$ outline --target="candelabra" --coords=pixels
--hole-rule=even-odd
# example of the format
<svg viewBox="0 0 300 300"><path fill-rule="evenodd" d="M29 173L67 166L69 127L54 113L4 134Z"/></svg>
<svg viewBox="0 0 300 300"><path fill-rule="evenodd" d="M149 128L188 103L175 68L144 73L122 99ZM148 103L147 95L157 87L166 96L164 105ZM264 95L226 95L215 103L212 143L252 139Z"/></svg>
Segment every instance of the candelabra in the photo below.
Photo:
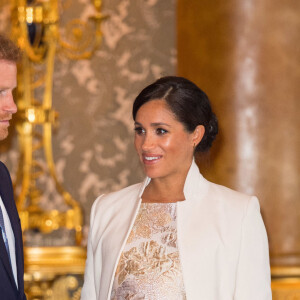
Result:
<svg viewBox="0 0 300 300"><path fill-rule="evenodd" d="M17 205L23 231L32 231L47 235L61 228L75 232L74 244L78 247L29 247L25 247L25 267L27 271L25 278L35 281L34 274L40 271L39 279L46 274L47 280L56 276L79 271L83 272L85 253L79 246L82 238L82 211L78 202L74 200L70 193L66 191L58 179L56 174L52 151L52 128L57 124L58 114L52 107L52 98L54 63L57 53L69 59L76 60L91 58L101 42L102 34L100 28L101 23L105 17L101 12L102 0L92 0L95 13L87 21L76 19L72 20L61 28L61 15L69 1L50 0L11 0L12 8L11 14L12 28L12 37L23 51L22 59L18 73L17 101L18 111L18 117L17 127L20 149L20 159L16 179L14 184ZM63 206L67 207L62 211L56 209L46 210L41 207L40 202L43 192L41 179L46 177L54 182L57 194L63 199ZM40 288L32 289L35 294L34 299L44 299L41 295L46 293Z"/></svg>

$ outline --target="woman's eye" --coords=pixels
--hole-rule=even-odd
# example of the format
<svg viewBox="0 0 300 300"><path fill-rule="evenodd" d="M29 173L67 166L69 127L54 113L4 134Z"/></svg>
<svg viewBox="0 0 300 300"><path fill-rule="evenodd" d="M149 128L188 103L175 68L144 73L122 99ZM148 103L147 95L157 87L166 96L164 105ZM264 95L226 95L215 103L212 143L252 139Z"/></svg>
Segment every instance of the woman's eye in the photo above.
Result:
<svg viewBox="0 0 300 300"><path fill-rule="evenodd" d="M157 128L156 130L156 134L161 135L163 135L167 133L168 131L162 128Z"/></svg>
<svg viewBox="0 0 300 300"><path fill-rule="evenodd" d="M136 133L136 134L141 135L145 133L145 130L144 129L140 127L138 127L134 128L134 129Z"/></svg>

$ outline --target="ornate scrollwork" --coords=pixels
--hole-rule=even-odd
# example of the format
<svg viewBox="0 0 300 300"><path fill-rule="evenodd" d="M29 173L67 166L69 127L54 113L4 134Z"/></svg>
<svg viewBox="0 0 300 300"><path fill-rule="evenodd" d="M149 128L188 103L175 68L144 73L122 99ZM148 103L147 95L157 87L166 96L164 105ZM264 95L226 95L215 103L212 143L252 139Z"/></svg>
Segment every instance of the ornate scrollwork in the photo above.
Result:
<svg viewBox="0 0 300 300"><path fill-rule="evenodd" d="M300 268L296 266L277 267L273 266L271 269L272 279L272 294L273 300L300 300Z"/></svg>
<svg viewBox="0 0 300 300"><path fill-rule="evenodd" d="M84 249L80 247L48 247L40 248L36 247L32 248L28 247L25 250L25 268L24 285L26 294L28 299L41 300L76 300L80 298L81 288L83 281L84 266L86 257L86 254Z"/></svg>
<svg viewBox="0 0 300 300"><path fill-rule="evenodd" d="M23 230L37 229L43 233L48 233L61 228L76 230L76 245L80 244L82 233L82 214L80 206L64 188L57 177L52 152L52 129L57 123L58 114L52 107L52 94L54 63L57 52L71 59L82 59L90 58L101 43L102 34L100 28L101 22L106 17L101 14L101 0L93 0L95 14L86 21L75 19L67 23L65 27L61 29L60 18L61 13L71 5L72 1L44 0L12 0L12 35L24 52L18 77L17 103L18 107L18 122L17 126L21 151L19 166L15 183L17 206L20 214ZM50 176L54 182L57 191L63 199L65 204L70 208L62 212L57 210L45 211L40 207L40 199L43 193L40 184L41 178L47 174Z"/></svg>

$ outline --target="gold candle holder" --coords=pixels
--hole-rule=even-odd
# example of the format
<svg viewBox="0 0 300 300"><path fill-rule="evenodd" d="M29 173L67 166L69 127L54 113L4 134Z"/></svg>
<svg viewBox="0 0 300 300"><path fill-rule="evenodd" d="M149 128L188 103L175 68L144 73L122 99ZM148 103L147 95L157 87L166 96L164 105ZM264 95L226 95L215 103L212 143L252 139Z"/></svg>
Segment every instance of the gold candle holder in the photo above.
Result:
<svg viewBox="0 0 300 300"><path fill-rule="evenodd" d="M61 228L76 230L76 244L80 245L82 237L82 211L79 204L64 188L58 179L56 174L52 151L52 128L56 125L58 114L52 107L52 98L54 63L57 51L68 58L77 60L90 58L99 46L102 38L100 27L102 21L106 16L101 15L101 0L94 0L95 13L87 22L76 19L69 22L66 26L67 37L60 34L60 23L59 4L58 0L12 0L12 35L24 53L20 67L18 78L17 100L18 110L18 122L17 126L20 148L20 157L19 166L15 183L16 199L23 230L35 229L43 233L49 233ZM68 209L63 212L57 210L45 211L40 207L40 199L43 192L39 187L39 179L45 175L49 176L54 182L57 191L61 196ZM44 154L41 162L41 152Z"/></svg>

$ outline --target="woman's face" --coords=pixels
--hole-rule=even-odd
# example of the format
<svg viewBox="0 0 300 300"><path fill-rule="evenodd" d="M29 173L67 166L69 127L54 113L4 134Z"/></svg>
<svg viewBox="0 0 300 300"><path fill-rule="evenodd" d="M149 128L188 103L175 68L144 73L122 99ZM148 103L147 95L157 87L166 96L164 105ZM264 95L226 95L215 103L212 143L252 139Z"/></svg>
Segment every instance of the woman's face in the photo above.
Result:
<svg viewBox="0 0 300 300"><path fill-rule="evenodd" d="M199 142L198 135L198 127L204 127L199 125L193 133L188 133L181 122L177 121L164 100L152 100L141 106L136 115L135 126L135 148L144 167L145 172L147 176L153 179L174 178L181 176L184 180L191 164L193 156L194 144Z"/></svg>

